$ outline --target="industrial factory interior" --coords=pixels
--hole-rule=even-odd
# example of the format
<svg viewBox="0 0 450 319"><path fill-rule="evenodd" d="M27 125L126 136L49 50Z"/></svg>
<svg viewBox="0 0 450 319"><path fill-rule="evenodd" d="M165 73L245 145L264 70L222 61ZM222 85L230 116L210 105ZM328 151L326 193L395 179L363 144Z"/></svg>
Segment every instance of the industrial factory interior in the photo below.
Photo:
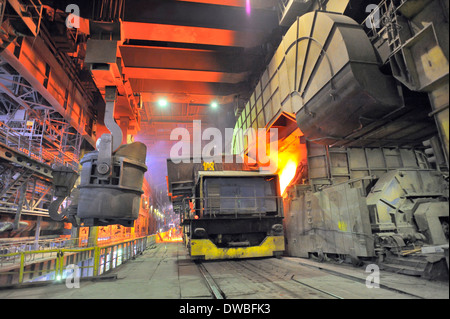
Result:
<svg viewBox="0 0 450 319"><path fill-rule="evenodd" d="M449 0L0 0L0 297L3 306L11 299L160 299L169 318L257 316L271 319L282 313L279 302L303 299L333 300L338 299L449 299Z"/></svg>

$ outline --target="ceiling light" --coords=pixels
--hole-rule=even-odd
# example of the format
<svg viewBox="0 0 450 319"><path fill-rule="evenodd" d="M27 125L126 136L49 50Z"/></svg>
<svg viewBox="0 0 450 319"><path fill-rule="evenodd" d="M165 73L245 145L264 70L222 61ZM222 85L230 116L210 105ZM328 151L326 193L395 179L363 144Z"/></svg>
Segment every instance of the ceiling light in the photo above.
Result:
<svg viewBox="0 0 450 319"><path fill-rule="evenodd" d="M164 98L160 98L162 99L159 99L157 103L159 107L167 107L168 105L168 101Z"/></svg>

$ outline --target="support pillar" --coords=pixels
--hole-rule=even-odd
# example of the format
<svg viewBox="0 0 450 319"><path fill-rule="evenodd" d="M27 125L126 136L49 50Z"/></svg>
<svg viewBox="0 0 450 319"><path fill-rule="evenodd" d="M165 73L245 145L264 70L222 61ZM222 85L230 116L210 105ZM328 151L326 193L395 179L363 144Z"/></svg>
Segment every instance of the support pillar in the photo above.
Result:
<svg viewBox="0 0 450 319"><path fill-rule="evenodd" d="M19 190L19 197L18 206L15 217L13 228L14 230L18 230L20 221L21 215L26 193L28 181L27 179L22 185Z"/></svg>
<svg viewBox="0 0 450 319"><path fill-rule="evenodd" d="M71 233L71 242L72 246L76 247L79 246L79 229L81 228L73 226L72 224Z"/></svg>
<svg viewBox="0 0 450 319"><path fill-rule="evenodd" d="M88 246L97 246L98 242L98 226L92 226L94 227L89 227L89 231Z"/></svg>
<svg viewBox="0 0 450 319"><path fill-rule="evenodd" d="M38 216L37 219L36 224L35 235L35 239L34 248L35 250L39 250L39 241L41 228L42 216Z"/></svg>

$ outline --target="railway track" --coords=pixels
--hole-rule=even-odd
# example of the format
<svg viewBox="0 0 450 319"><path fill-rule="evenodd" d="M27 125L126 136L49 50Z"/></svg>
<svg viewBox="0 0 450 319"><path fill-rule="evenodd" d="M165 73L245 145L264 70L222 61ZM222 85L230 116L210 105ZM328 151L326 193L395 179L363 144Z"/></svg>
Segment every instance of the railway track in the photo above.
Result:
<svg viewBox="0 0 450 319"><path fill-rule="evenodd" d="M302 286L301 294L298 293L299 290L293 285L292 286L290 281L286 280L288 276L277 273L272 273L267 270L269 269L263 269L259 267L256 264L249 261L244 261L240 264L249 271L253 271L255 275L260 277L270 282L273 286L277 287L282 291L293 296L294 298L298 297L302 297L306 290L309 294L312 290L320 296L322 294L329 297L337 299L343 299L343 298L332 293L304 283L300 281L295 279L294 276L291 276L290 280Z"/></svg>
<svg viewBox="0 0 450 319"><path fill-rule="evenodd" d="M211 294L213 299L220 299L248 297L253 298L253 294L258 298L263 296L275 299L277 298L291 298L295 299L304 298L322 298L344 299L337 295L319 288L304 283L294 278L287 278L282 274L266 270L254 265L251 261L243 260L237 260L235 261L203 262L197 262L197 265ZM228 276L221 276L221 272L232 276L241 283L242 287L250 288L252 291L245 289L239 292L239 287L236 287L236 282L231 282ZM258 264L264 263L264 260L257 260ZM220 265L220 271L216 270L218 265ZM228 270L223 272L221 270Z"/></svg>
<svg viewBox="0 0 450 319"><path fill-rule="evenodd" d="M201 262L197 262L197 265L203 277L204 278L208 288L210 291L214 299L226 299L225 293L222 291L206 268Z"/></svg>
<svg viewBox="0 0 450 319"><path fill-rule="evenodd" d="M345 278L348 278L355 281L356 282L365 283L365 280L360 278L345 274L339 273L335 271L316 266L310 265L303 263L299 262L299 264L304 266L309 267L315 268L328 273ZM382 284L380 284L380 288L391 291L406 295L413 297L411 298L425 299L425 298L409 292Z"/></svg>
<svg viewBox="0 0 450 319"><path fill-rule="evenodd" d="M258 299L351 299L361 298L366 299L372 298L415 299L422 297L408 292L382 285L376 289L369 289L361 278L300 263L294 263L281 259L268 258L268 259L230 260L197 262L198 267L210 292L213 299L243 299L247 298Z"/></svg>

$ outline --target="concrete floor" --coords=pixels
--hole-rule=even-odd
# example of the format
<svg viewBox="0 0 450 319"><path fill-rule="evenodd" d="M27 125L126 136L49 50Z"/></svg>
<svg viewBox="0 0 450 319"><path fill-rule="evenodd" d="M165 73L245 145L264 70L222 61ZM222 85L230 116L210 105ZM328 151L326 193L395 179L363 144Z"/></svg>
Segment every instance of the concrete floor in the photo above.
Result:
<svg viewBox="0 0 450 319"><path fill-rule="evenodd" d="M344 298L357 299L415 299L411 295L399 293L394 290L400 290L422 298L449 299L449 283L433 282L410 276L381 272L380 284L394 288L383 293L381 289L367 289L363 283L368 274L361 268L355 268L345 265L321 264L308 260L287 257L279 260L273 258L268 261L263 259L250 260L232 264L230 261L217 261L205 263L206 268L216 278L221 288L227 293L227 297L238 299L244 298L261 299L308 298L312 296L319 299L327 296L308 292L308 288L294 283L300 281L339 294ZM167 244L158 244L156 248L147 250L135 260L131 260L109 274L116 274L118 278L101 281L80 281L80 288L67 288L65 284L54 284L38 287L0 290L0 299L158 299L211 299L211 294L196 264L190 260L182 243L169 243ZM276 273L267 275L268 283L260 278L252 276L250 272L238 269L236 265L264 269L266 275L270 266ZM336 277L322 271L317 267L345 274L347 278ZM349 277L360 278L361 282L349 281ZM282 288L281 293L274 292L274 287ZM233 266L227 268L227 263ZM266 295L263 290L269 290ZM288 292L296 289L295 293Z"/></svg>
<svg viewBox="0 0 450 319"><path fill-rule="evenodd" d="M98 281L80 281L80 288L67 288L65 284L48 285L40 287L0 290L0 298L13 299L11 298L62 299L168 299L193 298L210 298L210 294L208 289L201 279L201 275L197 267L189 258L182 244L171 243L169 244L160 244L154 249L147 250L134 260L130 260L122 266L107 274L110 275L117 274L117 279Z"/></svg>

